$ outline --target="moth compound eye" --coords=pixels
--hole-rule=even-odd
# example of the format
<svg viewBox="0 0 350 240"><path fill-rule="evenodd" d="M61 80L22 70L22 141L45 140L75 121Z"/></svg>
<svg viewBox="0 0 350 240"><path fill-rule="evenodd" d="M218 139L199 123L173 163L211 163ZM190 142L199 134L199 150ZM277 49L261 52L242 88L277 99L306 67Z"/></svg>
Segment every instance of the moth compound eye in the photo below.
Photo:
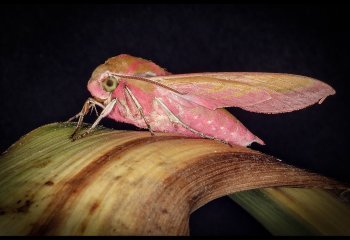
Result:
<svg viewBox="0 0 350 240"><path fill-rule="evenodd" d="M103 89L108 92L112 92L117 86L118 84L118 79L112 76L111 76L107 78L102 82Z"/></svg>

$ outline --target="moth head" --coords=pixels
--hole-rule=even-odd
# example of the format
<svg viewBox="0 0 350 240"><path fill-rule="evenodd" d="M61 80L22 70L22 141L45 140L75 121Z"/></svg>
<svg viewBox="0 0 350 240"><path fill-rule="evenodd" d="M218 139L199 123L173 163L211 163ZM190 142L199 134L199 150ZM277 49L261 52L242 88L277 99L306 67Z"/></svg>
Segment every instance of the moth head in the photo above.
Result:
<svg viewBox="0 0 350 240"><path fill-rule="evenodd" d="M111 95L118 85L120 78L115 75L135 75L133 76L141 75L145 75L158 76L170 74L166 70L157 65L150 61L140 58L125 54L121 54L114 57L107 59L104 63L100 65L94 70L88 83L88 89L93 97L97 100L101 102L111 97Z"/></svg>

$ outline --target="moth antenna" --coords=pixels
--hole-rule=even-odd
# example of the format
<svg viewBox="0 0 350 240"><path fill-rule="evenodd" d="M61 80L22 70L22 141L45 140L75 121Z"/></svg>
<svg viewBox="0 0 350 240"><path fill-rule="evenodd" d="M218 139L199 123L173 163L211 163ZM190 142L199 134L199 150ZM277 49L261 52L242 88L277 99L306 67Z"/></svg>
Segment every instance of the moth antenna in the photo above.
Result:
<svg viewBox="0 0 350 240"><path fill-rule="evenodd" d="M180 92L175 89L163 84L152 80L147 78L135 76L127 75L121 75L112 73L111 75L123 78L138 80L146 82L151 83L164 88L181 95L185 95L185 94Z"/></svg>

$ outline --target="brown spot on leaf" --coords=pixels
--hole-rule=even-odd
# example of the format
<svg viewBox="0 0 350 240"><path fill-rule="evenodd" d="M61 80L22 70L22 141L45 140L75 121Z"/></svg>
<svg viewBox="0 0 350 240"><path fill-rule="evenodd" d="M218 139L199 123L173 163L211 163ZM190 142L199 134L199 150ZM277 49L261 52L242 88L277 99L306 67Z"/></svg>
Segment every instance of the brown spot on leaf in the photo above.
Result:
<svg viewBox="0 0 350 240"><path fill-rule="evenodd" d="M23 213L28 212L28 211L30 207L33 203L34 202L30 200L26 200L23 206L22 206L18 208L17 207L17 212L19 212Z"/></svg>
<svg viewBox="0 0 350 240"><path fill-rule="evenodd" d="M168 214L168 213L167 209L163 208L162 207L161 212L164 214Z"/></svg>
<svg viewBox="0 0 350 240"><path fill-rule="evenodd" d="M53 183L50 179L49 181L45 182L44 185L49 186L50 186L54 185L54 181Z"/></svg>
<svg viewBox="0 0 350 240"><path fill-rule="evenodd" d="M90 206L89 214L93 214L95 210L99 207L100 203L96 201L96 203L95 201L91 207Z"/></svg>
<svg viewBox="0 0 350 240"><path fill-rule="evenodd" d="M86 221L82 222L82 224L80 226L80 232L83 234L85 231L87 226L87 222Z"/></svg>
<svg viewBox="0 0 350 240"><path fill-rule="evenodd" d="M115 176L114 179L115 180L117 181L118 180L123 176Z"/></svg>

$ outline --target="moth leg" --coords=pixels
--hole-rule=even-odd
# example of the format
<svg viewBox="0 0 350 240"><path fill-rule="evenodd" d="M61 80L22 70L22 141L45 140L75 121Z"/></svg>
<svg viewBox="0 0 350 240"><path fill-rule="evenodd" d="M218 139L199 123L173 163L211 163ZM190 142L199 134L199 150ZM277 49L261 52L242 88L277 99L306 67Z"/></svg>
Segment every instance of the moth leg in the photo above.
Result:
<svg viewBox="0 0 350 240"><path fill-rule="evenodd" d="M181 126L197 135L198 135L203 138L206 138L219 141L224 143L227 144L229 143L225 141L205 134L194 129L189 126L181 121L179 118L174 115L171 111L159 98L155 98L156 101L161 105L163 109L166 113L170 121L173 123L181 125Z"/></svg>
<svg viewBox="0 0 350 240"><path fill-rule="evenodd" d="M90 105L89 100L90 99L86 100L83 106L82 110L72 117L67 120L66 122L70 122L77 118L80 118L86 114L88 109L90 108L89 105Z"/></svg>
<svg viewBox="0 0 350 240"><path fill-rule="evenodd" d="M82 126L84 116L86 115L90 108L91 104L90 99L88 99L84 104L82 110L77 114L69 119L67 122L69 122L75 119L75 118L79 118L76 126L73 132L70 137L73 138L81 127L81 124Z"/></svg>
<svg viewBox="0 0 350 240"><path fill-rule="evenodd" d="M98 115L96 108L96 105L104 109L105 107L104 105L98 102L94 99L92 98L88 98L84 104L82 110L78 113L72 117L67 120L66 122L70 122L77 118L79 118L82 114L85 115L87 114L88 110L92 107ZM84 113L86 114L83 114Z"/></svg>
<svg viewBox="0 0 350 240"><path fill-rule="evenodd" d="M76 136L73 136L72 138L74 142L76 140L82 138L89 134L99 123L102 119L110 114L114 107L117 101L117 99L114 99L106 105L101 113L92 125L91 127L81 134Z"/></svg>
<svg viewBox="0 0 350 240"><path fill-rule="evenodd" d="M71 138L73 138L81 127L81 124L82 126L84 116L88 113L89 110L92 106L96 111L96 105L97 105L104 109L105 107L104 105L98 102L94 99L92 98L88 98L85 102L81 111L77 114L66 121L66 122L70 122L75 119L79 117L78 122L73 133L72 132Z"/></svg>
<svg viewBox="0 0 350 240"><path fill-rule="evenodd" d="M96 116L98 116L98 112L95 104L94 103L91 107L90 115L94 110L96 114Z"/></svg>
<svg viewBox="0 0 350 240"><path fill-rule="evenodd" d="M129 95L136 106L145 123L147 126L147 127L153 137L155 135L148 121L145 116L141 105L136 98L132 93L130 89L126 86L125 87L125 93Z"/></svg>

